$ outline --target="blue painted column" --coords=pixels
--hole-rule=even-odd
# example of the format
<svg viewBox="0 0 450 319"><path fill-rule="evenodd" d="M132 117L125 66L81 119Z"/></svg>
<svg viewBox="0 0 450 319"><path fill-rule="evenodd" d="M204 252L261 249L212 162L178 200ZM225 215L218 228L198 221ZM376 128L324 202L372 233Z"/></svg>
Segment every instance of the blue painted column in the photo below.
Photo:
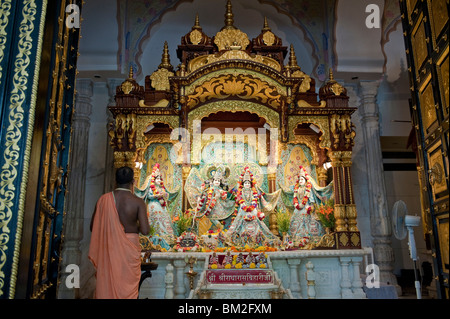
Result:
<svg viewBox="0 0 450 319"><path fill-rule="evenodd" d="M47 0L1 0L0 5L0 150L0 298L14 298L16 280L17 276L24 210L25 194L28 178L28 174L35 110L45 16L47 5Z"/></svg>

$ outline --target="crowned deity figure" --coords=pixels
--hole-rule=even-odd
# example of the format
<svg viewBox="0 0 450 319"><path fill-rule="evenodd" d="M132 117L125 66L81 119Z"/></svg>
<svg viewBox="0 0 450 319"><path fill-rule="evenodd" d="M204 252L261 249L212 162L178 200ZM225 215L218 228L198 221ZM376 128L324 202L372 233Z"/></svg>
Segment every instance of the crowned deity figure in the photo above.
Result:
<svg viewBox="0 0 450 319"><path fill-rule="evenodd" d="M294 246L298 247L302 247L312 241L317 242L325 233L320 221L316 215L314 209L314 203L320 204L328 199L332 196L332 185L331 183L325 187L319 187L312 177L309 175L304 167L300 165L298 174L296 177L296 181L289 191L284 192L285 203L288 208L293 208L293 212L291 217L288 235Z"/></svg>
<svg viewBox="0 0 450 319"><path fill-rule="evenodd" d="M226 178L230 170L222 166L210 168L208 175L212 178L203 183L200 188L200 194L197 196L193 222L194 223L198 222L199 219L206 217L210 220L211 224L210 230L211 229L221 230L223 227L220 221L226 219L233 213L234 201L229 199L228 198L228 187L226 183Z"/></svg>
<svg viewBox="0 0 450 319"><path fill-rule="evenodd" d="M136 195L144 199L148 207L149 224L154 230L155 235L165 240L166 244L160 246L165 246L173 244L175 239L171 221L171 218L167 208L168 204L169 193L165 187L160 172L160 166L157 162L153 167L151 175L147 178L143 188L135 190Z"/></svg>
<svg viewBox="0 0 450 319"><path fill-rule="evenodd" d="M280 243L279 238L270 231L264 222L265 213L270 213L274 208L279 196L279 191L273 194L266 195L258 186L249 168L245 167L239 179L237 189L233 190L235 193L235 199L237 214L235 219L228 230L227 235L229 241L233 244L243 246L247 245L252 246L260 246L278 244Z"/></svg>

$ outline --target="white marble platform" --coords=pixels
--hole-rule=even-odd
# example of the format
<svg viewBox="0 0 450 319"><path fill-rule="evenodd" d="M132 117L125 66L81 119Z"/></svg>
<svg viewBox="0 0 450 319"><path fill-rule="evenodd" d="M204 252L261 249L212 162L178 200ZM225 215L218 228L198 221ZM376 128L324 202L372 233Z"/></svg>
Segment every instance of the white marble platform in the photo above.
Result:
<svg viewBox="0 0 450 319"><path fill-rule="evenodd" d="M371 254L369 249L350 249L348 250L306 250L271 252L267 252L273 268L283 287L289 291L293 298L308 299L308 283L306 279L306 265L309 261L313 264L315 299L355 299L366 298L361 277L365 268L364 263L365 257ZM152 272L152 277L145 280L141 286L140 298L161 299L166 297L178 299L189 298L190 292L189 280L185 273L189 270L189 266L186 262L186 258L191 256L197 258L197 262L194 266L194 271L198 273L193 285L196 287L209 257L211 253L201 253L197 252L189 253L164 253L153 253L150 259L158 264L158 269ZM173 293L166 294L166 268L170 264L173 268L173 289L169 288ZM224 299L230 296L223 294Z"/></svg>

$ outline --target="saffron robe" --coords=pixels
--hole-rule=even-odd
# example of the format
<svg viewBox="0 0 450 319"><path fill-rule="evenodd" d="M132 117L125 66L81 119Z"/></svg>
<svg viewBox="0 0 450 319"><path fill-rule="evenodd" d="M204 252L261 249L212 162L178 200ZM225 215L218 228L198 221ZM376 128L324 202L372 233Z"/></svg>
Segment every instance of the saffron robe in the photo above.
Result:
<svg viewBox="0 0 450 319"><path fill-rule="evenodd" d="M97 203L93 224L90 246L88 257L91 261L97 270L96 279L97 279L95 297L97 299L136 299L138 296L138 291L141 274L141 247L139 241L139 234L135 233L125 233L124 228L120 221L113 194L114 193L110 192L101 196Z"/></svg>

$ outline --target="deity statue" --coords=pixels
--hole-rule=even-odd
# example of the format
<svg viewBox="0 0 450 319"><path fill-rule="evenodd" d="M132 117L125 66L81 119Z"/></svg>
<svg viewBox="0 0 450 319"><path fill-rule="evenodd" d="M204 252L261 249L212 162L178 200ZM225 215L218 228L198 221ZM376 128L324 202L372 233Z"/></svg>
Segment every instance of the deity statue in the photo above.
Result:
<svg viewBox="0 0 450 319"><path fill-rule="evenodd" d="M230 253L230 251L227 251L227 252L223 259L222 264L223 268L226 268L227 265L229 265L228 268L231 268L232 266L233 258Z"/></svg>
<svg viewBox="0 0 450 319"><path fill-rule="evenodd" d="M245 262L245 259L241 251L237 256L236 259L236 264L239 264L239 262L242 266Z"/></svg>
<svg viewBox="0 0 450 319"><path fill-rule="evenodd" d="M196 169L192 169L186 183L192 186L186 188L187 195L191 203L195 202L194 208L195 206L194 219L194 223L199 221L202 217L207 217L211 223L210 229L219 230L224 229L220 221L227 219L234 211L234 201L228 198L229 193L226 179L229 174L229 169L224 167L223 164L217 167L213 166L209 169L207 174L210 179L203 182L199 188L192 187L197 184L200 176L196 175ZM203 231L199 230L200 234Z"/></svg>
<svg viewBox="0 0 450 319"><path fill-rule="evenodd" d="M165 243L157 242L155 244L160 244L163 248L167 248L167 245L173 245L175 238L172 226L171 217L168 211L168 200L171 194L166 190L160 172L160 166L157 162L153 167L151 174L144 183L143 188L135 188L136 195L144 199L148 207L149 224L154 230L155 240L159 237L165 241Z"/></svg>
<svg viewBox="0 0 450 319"><path fill-rule="evenodd" d="M219 264L219 259L216 253L214 252L212 256L210 258L208 268L218 268ZM214 267L212 266L215 265Z"/></svg>
<svg viewBox="0 0 450 319"><path fill-rule="evenodd" d="M246 267L244 268L250 268L250 265L253 264L256 266L256 257L251 253L253 252L249 252L249 253L246 258L245 261L245 263Z"/></svg>
<svg viewBox="0 0 450 319"><path fill-rule="evenodd" d="M233 190L235 193L235 198L237 214L235 219L228 230L227 237L230 242L235 245L245 246L247 244L250 246L260 246L272 244L279 244L280 240L271 232L263 221L265 217L265 213L270 213L274 208L279 197L279 190L275 193L266 195L258 186L250 170L246 167L240 177L238 183L237 189Z"/></svg>
<svg viewBox="0 0 450 319"><path fill-rule="evenodd" d="M300 166L300 170L295 183L289 190L283 190L283 201L288 209L294 209L291 217L288 235L295 246L302 247L311 241L318 242L325 233L320 221L316 215L314 209L314 203L319 204L332 197L332 183L324 187L320 187L308 173L304 167Z"/></svg>
<svg viewBox="0 0 450 319"><path fill-rule="evenodd" d="M256 258L256 267L259 268L263 268L267 267L267 259L264 252L260 252Z"/></svg>

